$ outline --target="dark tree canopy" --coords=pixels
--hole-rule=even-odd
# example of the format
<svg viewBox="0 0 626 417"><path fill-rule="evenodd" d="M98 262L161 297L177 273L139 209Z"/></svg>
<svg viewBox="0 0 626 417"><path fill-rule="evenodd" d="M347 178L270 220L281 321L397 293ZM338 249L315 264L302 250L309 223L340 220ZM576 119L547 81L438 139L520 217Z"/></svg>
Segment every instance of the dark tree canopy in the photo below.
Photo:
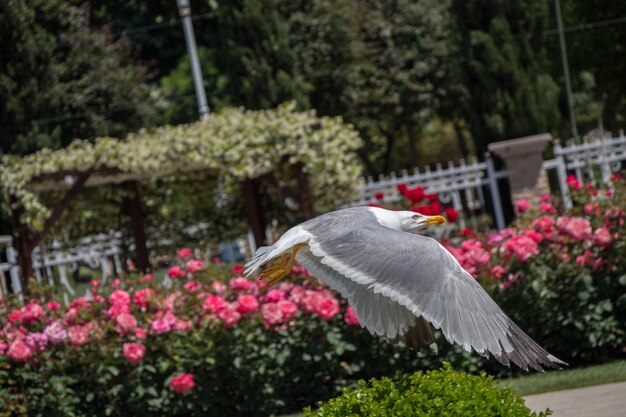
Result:
<svg viewBox="0 0 626 417"><path fill-rule="evenodd" d="M146 69L132 58L128 42L124 38L112 39L107 27L92 28L90 22L90 9L86 6L77 7L61 0L12 0L0 4L0 31L2 42L3 58L0 62L0 109L1 143L3 151L22 154L29 153L44 147L58 148L66 146L77 137L85 139L106 135L122 135L147 123L153 111L149 87L145 82Z"/></svg>
<svg viewBox="0 0 626 417"><path fill-rule="evenodd" d="M453 0L453 7L460 44L461 66L461 81L467 87L468 97L464 104L464 109L478 153L484 152L489 142L523 136L551 130L558 115L557 103L559 87L551 77L544 45L545 40L543 32L546 28L550 11L546 1L530 0L512 2L499 0Z"/></svg>

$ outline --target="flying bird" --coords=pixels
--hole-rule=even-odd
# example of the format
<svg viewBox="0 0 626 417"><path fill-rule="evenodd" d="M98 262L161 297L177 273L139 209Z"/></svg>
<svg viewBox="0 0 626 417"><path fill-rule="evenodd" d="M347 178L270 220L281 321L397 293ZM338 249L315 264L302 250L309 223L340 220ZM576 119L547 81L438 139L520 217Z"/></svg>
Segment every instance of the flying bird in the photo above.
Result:
<svg viewBox="0 0 626 417"><path fill-rule="evenodd" d="M460 345L468 352L474 351L485 357L492 356L507 367L512 362L526 371L530 368L540 371L545 367L557 368L567 364L550 354L537 344L504 313L480 285L437 240L414 233L432 225L446 222L444 216L426 216L410 211L393 211L375 207L354 207L327 213L290 228L274 245L260 247L244 268L247 277L264 264L279 257L278 263L264 270L259 277L271 285L288 275L296 260L308 269L312 274L342 295L354 309L360 324L372 334L383 337L394 343L400 341L417 350L426 346L436 353L437 349L432 327L440 329L448 342Z"/></svg>

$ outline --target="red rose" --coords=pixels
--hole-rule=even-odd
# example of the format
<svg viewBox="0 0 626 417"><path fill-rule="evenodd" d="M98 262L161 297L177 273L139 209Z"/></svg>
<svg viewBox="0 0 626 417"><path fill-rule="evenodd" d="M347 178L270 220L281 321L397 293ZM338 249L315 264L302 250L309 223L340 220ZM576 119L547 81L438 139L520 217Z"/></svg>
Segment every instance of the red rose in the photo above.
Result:
<svg viewBox="0 0 626 417"><path fill-rule="evenodd" d="M455 222L458 218L459 214L458 213L454 208L446 208L445 210L445 214L449 222Z"/></svg>

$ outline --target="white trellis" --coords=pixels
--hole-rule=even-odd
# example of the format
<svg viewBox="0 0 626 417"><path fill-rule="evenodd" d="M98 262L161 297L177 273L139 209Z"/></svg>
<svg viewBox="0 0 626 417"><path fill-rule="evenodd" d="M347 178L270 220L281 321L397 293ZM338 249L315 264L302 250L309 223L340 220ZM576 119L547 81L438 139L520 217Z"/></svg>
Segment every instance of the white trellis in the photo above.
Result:
<svg viewBox="0 0 626 417"><path fill-rule="evenodd" d="M495 171L492 158L488 156L484 162L479 162L474 159L468 164L462 159L457 166L451 162L445 168L439 163L433 171L428 167L422 171L415 167L412 173L403 170L399 175L393 173L388 177L381 175L376 181L371 177L366 178L361 188L361 197L348 205L356 206L382 202L376 198L376 194L381 191L384 195L382 203L391 203L399 201L403 198L397 188L398 184L405 184L409 187L422 186L427 193L437 194L441 203L449 205L460 213L459 224L465 228L467 218L474 227L477 223L476 213L484 212L487 204L486 192L490 194L495 224L498 229L503 229L505 225L500 195L497 184L498 180L506 177L506 171Z"/></svg>

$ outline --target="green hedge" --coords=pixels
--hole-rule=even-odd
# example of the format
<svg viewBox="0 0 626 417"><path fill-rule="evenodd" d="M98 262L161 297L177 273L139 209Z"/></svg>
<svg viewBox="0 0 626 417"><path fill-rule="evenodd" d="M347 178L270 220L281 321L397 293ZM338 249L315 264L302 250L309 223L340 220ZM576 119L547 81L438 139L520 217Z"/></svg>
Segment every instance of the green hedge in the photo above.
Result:
<svg viewBox="0 0 626 417"><path fill-rule="evenodd" d="M523 399L515 394L507 387L503 388L496 385L492 378L483 373L479 376L456 372L446 363L442 370L419 372L412 374L400 374L393 380L389 378L374 379L366 383L361 380L356 388L346 389L342 395L325 403L319 403L316 411L308 407L305 411L305 417L341 417L366 416L370 417L413 416L487 417L491 416L512 417L546 416L551 414L550 409L539 413L531 412L525 405Z"/></svg>

